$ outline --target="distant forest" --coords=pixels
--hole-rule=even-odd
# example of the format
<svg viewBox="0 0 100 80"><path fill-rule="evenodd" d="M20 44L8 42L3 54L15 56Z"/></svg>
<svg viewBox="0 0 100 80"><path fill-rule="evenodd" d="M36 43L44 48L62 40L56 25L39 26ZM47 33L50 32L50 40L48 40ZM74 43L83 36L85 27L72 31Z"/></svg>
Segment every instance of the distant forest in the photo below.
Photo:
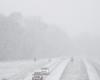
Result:
<svg viewBox="0 0 100 80"><path fill-rule="evenodd" d="M53 57L63 55L61 54L69 53L72 45L71 45L69 37L56 26L54 25L49 25L45 23L38 17L25 17L23 16L19 13L12 13L11 15L7 16L1 14L0 17L0 60L5 60L28 59L33 59L35 57L40 58Z"/></svg>
<svg viewBox="0 0 100 80"><path fill-rule="evenodd" d="M25 17L19 13L17 13L15 12L8 16L7 16L0 14L0 60L11 60L28 59L32 59L36 57L37 58L46 58L60 56L80 55L85 54L95 56L100 56L100 36L94 36L87 33L89 32L84 32L82 33L78 36L71 39L68 34L64 33L61 29L54 25L50 24L49 25L42 21L43 20L39 17Z"/></svg>

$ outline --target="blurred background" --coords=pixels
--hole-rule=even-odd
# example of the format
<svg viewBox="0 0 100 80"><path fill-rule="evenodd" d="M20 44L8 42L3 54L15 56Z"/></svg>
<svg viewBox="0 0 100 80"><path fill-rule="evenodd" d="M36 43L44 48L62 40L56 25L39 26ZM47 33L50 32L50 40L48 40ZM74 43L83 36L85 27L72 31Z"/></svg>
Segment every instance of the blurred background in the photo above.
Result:
<svg viewBox="0 0 100 80"><path fill-rule="evenodd" d="M82 0L84 1L76 0L0 0L0 59L1 61L10 60L30 59L39 58L46 58L64 56L82 56L94 58L100 58L100 31L100 7L99 5L100 1L98 0Z"/></svg>

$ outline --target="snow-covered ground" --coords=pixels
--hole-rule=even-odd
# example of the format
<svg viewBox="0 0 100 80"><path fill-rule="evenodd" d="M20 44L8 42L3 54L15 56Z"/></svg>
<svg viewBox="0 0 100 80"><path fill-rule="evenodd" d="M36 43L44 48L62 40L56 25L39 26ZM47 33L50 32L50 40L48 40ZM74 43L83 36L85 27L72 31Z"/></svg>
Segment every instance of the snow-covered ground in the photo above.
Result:
<svg viewBox="0 0 100 80"><path fill-rule="evenodd" d="M0 65L0 80L3 78L9 79L12 80L12 79L15 80L19 80L21 77L22 79L26 77L28 73L32 72L33 70L38 69L47 64L48 64L48 60L40 60L36 62L35 62L31 60L27 61L19 61L5 62L1 62Z"/></svg>
<svg viewBox="0 0 100 80"><path fill-rule="evenodd" d="M58 65L57 64L55 68L53 72L52 70L52 73L48 76L46 80L60 80L60 76L61 77L63 72L65 68L68 64L69 63L69 59L64 60L60 61Z"/></svg>
<svg viewBox="0 0 100 80"><path fill-rule="evenodd" d="M2 80L4 78L11 80L32 80L32 74L36 71L41 70L41 68L46 67L49 69L50 73L48 76L46 76L45 80L100 80L100 65L96 63L92 62L89 61L85 59L73 58L73 61L72 58L67 58L63 57L65 58L54 58L47 60L49 59L40 60L35 62L31 60L29 61L22 61L6 62L1 62L0 65L0 80Z"/></svg>
<svg viewBox="0 0 100 80"><path fill-rule="evenodd" d="M52 59L52 60L48 62L49 63L41 67L44 67L45 67L49 69L50 73L53 73L51 72L56 70L55 69L57 66L57 64L58 66L61 61L61 59L57 58L56 59ZM40 69L36 69L32 72L28 74L24 80L32 80L32 74L35 72L40 71L41 68Z"/></svg>
<svg viewBox="0 0 100 80"><path fill-rule="evenodd" d="M91 66L91 62L90 64L87 60L84 60L84 62L86 66L87 71L89 79L90 80L100 80L99 76L94 66L92 64Z"/></svg>
<svg viewBox="0 0 100 80"><path fill-rule="evenodd" d="M65 66L67 67L65 68L63 73L60 79L61 80L89 80L87 72L85 66L81 60L79 60L75 59L74 61L70 61L68 65L69 66Z"/></svg>

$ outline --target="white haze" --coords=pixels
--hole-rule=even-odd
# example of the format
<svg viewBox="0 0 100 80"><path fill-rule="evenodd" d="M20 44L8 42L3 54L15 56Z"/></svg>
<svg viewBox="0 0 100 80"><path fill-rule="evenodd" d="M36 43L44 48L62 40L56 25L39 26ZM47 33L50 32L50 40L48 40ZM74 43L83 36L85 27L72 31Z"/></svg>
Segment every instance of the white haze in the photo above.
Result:
<svg viewBox="0 0 100 80"><path fill-rule="evenodd" d="M71 35L75 35L81 32L86 31L91 32L96 34L100 34L98 33L100 29L99 27L100 25L99 20L100 22L100 15L99 17L100 12L99 10L100 8L99 3L100 5L100 1L98 0L0 0L0 13L3 13L8 15L9 14L12 12L17 11L21 12L25 15L40 16L44 19L44 21L58 25L61 25L59 26L64 27L65 31L65 32L69 31Z"/></svg>
<svg viewBox="0 0 100 80"><path fill-rule="evenodd" d="M13 12L20 12L25 16L39 16L45 22L49 24L54 24L60 27L66 34L67 35L71 37L71 41L70 42L75 46L76 52L76 54L78 49L80 53L83 53L94 56L100 56L100 52L99 47L100 49L100 26L99 28L100 24L100 5L99 7L100 1L98 0L0 0L0 13L7 15L11 14ZM73 54L74 52L72 48ZM65 51L64 53L66 53Z"/></svg>

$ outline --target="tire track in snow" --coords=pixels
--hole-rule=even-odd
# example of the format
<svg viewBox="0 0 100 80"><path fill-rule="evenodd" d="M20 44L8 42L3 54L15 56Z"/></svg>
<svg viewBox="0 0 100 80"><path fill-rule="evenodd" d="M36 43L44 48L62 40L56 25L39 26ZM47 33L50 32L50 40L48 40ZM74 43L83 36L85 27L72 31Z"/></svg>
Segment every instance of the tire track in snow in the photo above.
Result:
<svg viewBox="0 0 100 80"><path fill-rule="evenodd" d="M86 66L87 72L88 72L89 80L100 80L100 79L93 65L91 65L91 64L88 60L84 59L84 62Z"/></svg>
<svg viewBox="0 0 100 80"><path fill-rule="evenodd" d="M65 59L67 60L62 60L57 67L56 66L54 71L53 69L53 72L45 79L48 80L60 80L60 78L63 72L69 61L69 59Z"/></svg>
<svg viewBox="0 0 100 80"><path fill-rule="evenodd" d="M89 63L93 66L97 73L97 74L99 77L100 79L100 64L97 63L89 60Z"/></svg>
<svg viewBox="0 0 100 80"><path fill-rule="evenodd" d="M67 65L60 79L61 80L89 80L88 76L84 63L81 61L76 59L75 58L73 62L70 61L68 65L68 67Z"/></svg>

